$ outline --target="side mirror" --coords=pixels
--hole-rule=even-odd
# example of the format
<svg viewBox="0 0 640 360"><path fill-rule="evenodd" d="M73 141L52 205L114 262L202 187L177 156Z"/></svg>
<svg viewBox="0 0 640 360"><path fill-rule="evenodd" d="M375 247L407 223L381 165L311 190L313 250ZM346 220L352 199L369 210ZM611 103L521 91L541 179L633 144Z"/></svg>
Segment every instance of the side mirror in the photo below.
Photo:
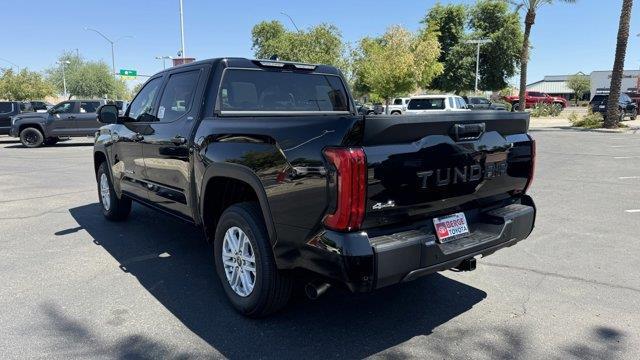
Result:
<svg viewBox="0 0 640 360"><path fill-rule="evenodd" d="M97 118L100 123L107 124L114 124L118 123L119 112L115 104L107 104L99 107L97 111Z"/></svg>

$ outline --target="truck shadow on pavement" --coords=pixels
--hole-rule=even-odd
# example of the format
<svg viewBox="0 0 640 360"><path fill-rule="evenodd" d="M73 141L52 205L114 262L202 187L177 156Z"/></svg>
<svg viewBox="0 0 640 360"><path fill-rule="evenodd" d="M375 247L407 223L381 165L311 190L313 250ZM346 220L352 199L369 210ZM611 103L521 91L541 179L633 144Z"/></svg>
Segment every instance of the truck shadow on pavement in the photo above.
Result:
<svg viewBox="0 0 640 360"><path fill-rule="evenodd" d="M68 210L79 225L90 234L95 244L102 247L119 262L120 269L136 277L140 284L187 327L224 356L231 358L249 358L262 357L297 358L334 357L361 358L386 350L418 336L431 334L433 329L467 311L486 297L485 292L437 274L408 283L384 289L371 294L351 294L333 289L315 302L298 297L283 311L261 320L247 319L236 313L227 302L214 269L212 248L206 244L199 229L141 206L134 206L130 221L121 223L108 222L103 217L98 204L90 204ZM62 229L55 234L65 234L66 230Z"/></svg>

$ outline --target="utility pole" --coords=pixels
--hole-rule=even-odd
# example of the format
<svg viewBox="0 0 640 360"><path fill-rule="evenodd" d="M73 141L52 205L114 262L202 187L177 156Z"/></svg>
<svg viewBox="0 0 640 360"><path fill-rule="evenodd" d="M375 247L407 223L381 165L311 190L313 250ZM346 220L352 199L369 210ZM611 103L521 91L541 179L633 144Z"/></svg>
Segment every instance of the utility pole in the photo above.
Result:
<svg viewBox="0 0 640 360"><path fill-rule="evenodd" d="M109 42L111 46L112 68L112 74L115 78L116 74L115 65L115 58L114 45L119 41L126 38L131 38L134 36L127 35L119 38L114 41L109 38L101 32L95 29L94 29L86 27L84 29L88 31L92 31L95 32L105 39L105 40Z"/></svg>
<svg viewBox="0 0 640 360"><path fill-rule="evenodd" d="M63 84L63 94L66 101L68 98L68 96L66 84L65 69L65 65L71 64L69 63L71 62L67 60L65 61L58 61L58 62L61 66L62 70Z"/></svg>
<svg viewBox="0 0 640 360"><path fill-rule="evenodd" d="M479 70L480 58L480 49L481 45L485 44L490 43L493 41L489 39L479 39L477 40L469 40L465 41L465 43L470 44L476 44L477 46L476 66L475 87L475 93L478 93Z"/></svg>
<svg viewBox="0 0 640 360"><path fill-rule="evenodd" d="M181 46L181 57L184 59L186 57L185 48L184 29L183 8L183 0L179 0L180 14L180 26Z"/></svg>
<svg viewBox="0 0 640 360"><path fill-rule="evenodd" d="M289 19L293 25L297 32L300 32L299 28L297 26L292 17L285 12L283 11L281 11L280 14L281 14L289 18Z"/></svg>
<svg viewBox="0 0 640 360"><path fill-rule="evenodd" d="M156 56L155 59L160 60L162 60L163 65L163 69L166 69L166 60L169 59L173 59L173 57L171 56Z"/></svg>

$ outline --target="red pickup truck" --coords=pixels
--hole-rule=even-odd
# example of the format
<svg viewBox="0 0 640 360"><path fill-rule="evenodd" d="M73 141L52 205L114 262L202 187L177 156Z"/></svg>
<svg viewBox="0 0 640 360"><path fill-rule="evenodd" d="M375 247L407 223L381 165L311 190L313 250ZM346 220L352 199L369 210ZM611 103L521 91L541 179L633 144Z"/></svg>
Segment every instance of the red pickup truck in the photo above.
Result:
<svg viewBox="0 0 640 360"><path fill-rule="evenodd" d="M559 105L563 110L567 105L567 100L561 97L552 97L547 94L539 92L531 91L525 91L525 107L530 108L537 104L541 103L550 104L555 104ZM505 96L503 99L512 104L512 111L518 110L519 96Z"/></svg>

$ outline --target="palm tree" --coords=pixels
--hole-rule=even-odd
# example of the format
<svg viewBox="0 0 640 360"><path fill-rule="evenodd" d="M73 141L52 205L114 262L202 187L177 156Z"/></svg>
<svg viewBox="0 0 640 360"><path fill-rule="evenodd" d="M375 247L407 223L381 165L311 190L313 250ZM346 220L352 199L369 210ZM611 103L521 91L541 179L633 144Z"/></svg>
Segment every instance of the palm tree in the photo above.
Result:
<svg viewBox="0 0 640 360"><path fill-rule="evenodd" d="M531 29L535 22L537 11L541 6L554 4L554 0L507 0L512 4L516 6L517 11L522 8L526 9L526 14L524 22L525 26L524 39L520 58L521 66L520 79L519 102L518 107L521 111L525 109L525 96L527 77L527 68L528 64L530 43L529 40ZM557 0L558 2L571 3L575 3L576 0Z"/></svg>
<svg viewBox="0 0 640 360"><path fill-rule="evenodd" d="M633 4L633 0L623 0L617 37L616 51L608 100L606 117L604 121L604 126L608 128L616 128L621 117L618 104L621 90L621 85L624 68L624 62L629 34L630 18Z"/></svg>

